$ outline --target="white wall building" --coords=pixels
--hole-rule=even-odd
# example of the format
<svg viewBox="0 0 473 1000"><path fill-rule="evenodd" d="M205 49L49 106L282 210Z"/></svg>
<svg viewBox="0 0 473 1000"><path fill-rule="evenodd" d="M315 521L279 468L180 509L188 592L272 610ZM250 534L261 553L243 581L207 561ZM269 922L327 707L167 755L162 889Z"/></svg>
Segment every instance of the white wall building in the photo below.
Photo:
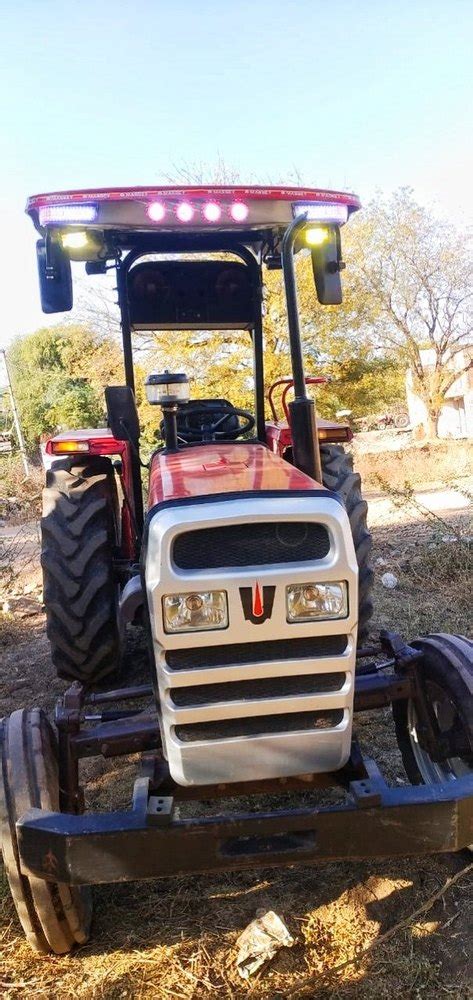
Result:
<svg viewBox="0 0 473 1000"><path fill-rule="evenodd" d="M458 353L453 357L450 363L454 369L459 371L458 377L447 391L446 398L441 410L438 425L438 433L440 438L460 438L473 437L473 369L462 371L467 364L469 353L467 350ZM406 377L406 391L410 422L413 429L423 425L426 429L428 425L427 409L422 399L414 390L414 382L412 370L408 370ZM435 352L431 349L420 350L421 359L424 370L435 365Z"/></svg>

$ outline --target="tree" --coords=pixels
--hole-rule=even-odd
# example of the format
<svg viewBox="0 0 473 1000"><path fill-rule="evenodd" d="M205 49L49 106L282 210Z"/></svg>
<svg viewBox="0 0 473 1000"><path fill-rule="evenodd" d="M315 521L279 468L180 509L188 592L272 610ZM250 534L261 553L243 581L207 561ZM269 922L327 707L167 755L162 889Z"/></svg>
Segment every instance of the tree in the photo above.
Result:
<svg viewBox="0 0 473 1000"><path fill-rule="evenodd" d="M30 335L17 338L11 346L8 355L13 383L27 446L31 453L36 449L41 434L87 426L93 427L104 423L105 409L103 390L106 384L122 380L122 361L120 347L114 339L101 336L81 325L66 324L41 329Z"/></svg>
<svg viewBox="0 0 473 1000"><path fill-rule="evenodd" d="M412 372L414 389L424 402L428 415L427 435L437 436L438 419L448 391L459 376L473 365L470 347L473 342L473 263L470 238L451 224L439 221L429 210L417 204L409 190L401 190L388 199L377 198L353 225L355 280L365 284L374 322L368 338L375 346L403 361Z"/></svg>

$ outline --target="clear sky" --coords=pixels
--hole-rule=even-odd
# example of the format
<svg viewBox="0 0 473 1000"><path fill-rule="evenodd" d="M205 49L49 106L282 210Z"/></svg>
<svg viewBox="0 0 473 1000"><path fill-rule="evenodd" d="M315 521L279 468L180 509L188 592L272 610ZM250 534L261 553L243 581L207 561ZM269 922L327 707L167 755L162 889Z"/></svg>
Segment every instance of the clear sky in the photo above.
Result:
<svg viewBox="0 0 473 1000"><path fill-rule="evenodd" d="M4 341L55 319L44 317L39 308L34 255L35 233L22 211L27 194L78 187L151 184L168 179L174 166L205 161L211 166L219 157L240 170L242 182L291 180L296 170L308 185L354 189L365 201L376 191L411 185L421 201L434 201L447 216L472 222L473 130L473 0L233 0L18 0L9 4L4 1L0 15L0 160L2 317L0 336Z"/></svg>

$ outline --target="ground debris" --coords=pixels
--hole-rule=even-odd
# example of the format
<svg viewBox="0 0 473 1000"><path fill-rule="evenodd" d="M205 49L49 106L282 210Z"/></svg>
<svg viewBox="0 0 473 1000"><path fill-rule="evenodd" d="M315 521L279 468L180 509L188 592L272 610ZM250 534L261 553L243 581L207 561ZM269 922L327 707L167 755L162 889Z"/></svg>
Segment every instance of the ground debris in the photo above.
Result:
<svg viewBox="0 0 473 1000"><path fill-rule="evenodd" d="M282 947L292 947L294 940L283 921L273 910L265 912L261 911L239 936L236 942L238 953L236 959L237 968L241 977L246 980L274 957Z"/></svg>

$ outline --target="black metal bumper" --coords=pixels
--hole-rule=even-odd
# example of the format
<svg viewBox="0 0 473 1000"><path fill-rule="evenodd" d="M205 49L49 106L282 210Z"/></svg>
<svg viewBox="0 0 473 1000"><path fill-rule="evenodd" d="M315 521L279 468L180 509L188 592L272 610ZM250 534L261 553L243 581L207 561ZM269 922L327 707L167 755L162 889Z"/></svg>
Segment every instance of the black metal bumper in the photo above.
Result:
<svg viewBox="0 0 473 1000"><path fill-rule="evenodd" d="M353 802L339 806L283 810L266 813L244 813L197 819L173 819L171 798L149 796L148 778L139 779L133 810L129 811L83 815L51 813L32 808L17 823L21 869L26 873L50 880L74 884L123 882L209 871L229 870L339 860L403 856L458 851L473 844L473 775L450 783L427 786L390 788L380 780L356 781L350 785Z"/></svg>

